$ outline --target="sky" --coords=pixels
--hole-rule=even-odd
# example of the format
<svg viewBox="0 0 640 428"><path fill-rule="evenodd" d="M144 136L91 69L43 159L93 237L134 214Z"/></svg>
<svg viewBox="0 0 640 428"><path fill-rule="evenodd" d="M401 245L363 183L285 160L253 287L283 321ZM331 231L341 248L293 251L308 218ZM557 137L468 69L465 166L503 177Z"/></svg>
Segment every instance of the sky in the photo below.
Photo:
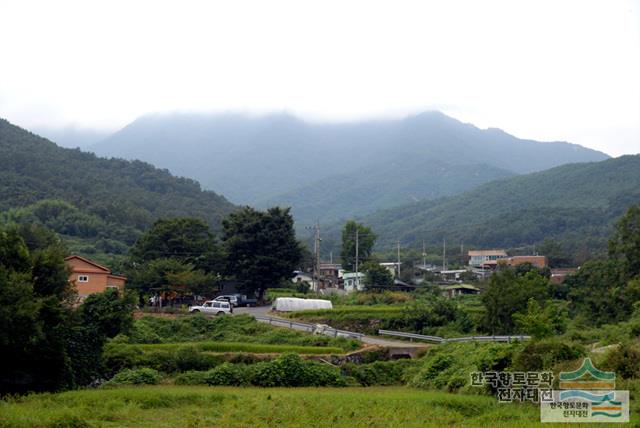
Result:
<svg viewBox="0 0 640 428"><path fill-rule="evenodd" d="M65 1L0 0L0 116L29 129L70 127L101 132L115 131L145 113L178 111L263 113L283 110L311 121L342 121L401 116L435 109L480 127L498 127L518 137L549 141L571 141L615 156L640 152L640 0L548 0L336 1L273 0L187 1Z"/></svg>

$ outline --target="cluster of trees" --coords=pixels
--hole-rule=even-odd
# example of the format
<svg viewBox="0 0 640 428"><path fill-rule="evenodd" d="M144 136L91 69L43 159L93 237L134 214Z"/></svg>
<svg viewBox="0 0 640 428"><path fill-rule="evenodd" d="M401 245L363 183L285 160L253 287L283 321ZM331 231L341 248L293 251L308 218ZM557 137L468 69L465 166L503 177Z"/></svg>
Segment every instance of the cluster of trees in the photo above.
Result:
<svg viewBox="0 0 640 428"><path fill-rule="evenodd" d="M635 205L616 223L613 235L609 241L608 255L600 259L587 262L573 275L568 276L562 285L553 285L549 282L548 273L528 266L520 266L516 269L506 269L492 276L482 299L486 311L483 329L493 333L527 332L539 337L563 333L569 317L578 318L586 324L595 326L628 320L633 312L635 303L640 301L640 205Z"/></svg>
<svg viewBox="0 0 640 428"><path fill-rule="evenodd" d="M102 372L101 359L102 347L107 338L113 337L130 326L132 306L131 301L114 291L89 296L80 306L76 305L76 295L68 280L69 276L64 259L66 250L56 235L36 224L0 228L0 344L0 352L3 357L3 363L0 367L0 393L55 390L87 385L100 377Z"/></svg>
<svg viewBox="0 0 640 428"><path fill-rule="evenodd" d="M256 293L260 299L266 289L277 285L284 279L289 277L302 261L303 255L302 247L295 237L292 218L288 209L272 208L261 212L248 206L224 218L221 238L217 239L207 224L201 220L193 218L180 218L157 220L148 231L140 237L131 250L127 269L131 287L137 290L141 296L160 291L173 291L183 294L209 295L213 293L222 279L236 280L246 292Z"/></svg>
<svg viewBox="0 0 640 428"><path fill-rule="evenodd" d="M342 233L341 259L343 268L349 271L356 271L356 258L358 262L358 271L366 273L364 283L368 285L385 286L392 286L394 281L393 275L384 267L379 265L372 257L374 247L377 237L371 228L352 220L350 220L345 223Z"/></svg>

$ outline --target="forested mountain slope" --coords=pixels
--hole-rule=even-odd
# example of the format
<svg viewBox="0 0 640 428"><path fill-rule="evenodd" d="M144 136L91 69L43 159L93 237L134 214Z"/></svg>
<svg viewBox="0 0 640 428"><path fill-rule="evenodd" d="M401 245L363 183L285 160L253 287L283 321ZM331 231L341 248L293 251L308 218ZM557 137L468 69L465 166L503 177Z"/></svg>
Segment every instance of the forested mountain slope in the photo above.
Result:
<svg viewBox="0 0 640 428"><path fill-rule="evenodd" d="M0 119L0 211L2 219L21 222L32 221L43 224L67 237L73 248L87 253L96 252L115 254L124 252L154 220L161 217L192 216L206 220L215 230L219 228L222 217L233 211L236 207L221 196L211 191L203 191L195 180L173 177L168 171L158 169L144 162L99 158L92 154L59 147L49 141Z"/></svg>
<svg viewBox="0 0 640 428"><path fill-rule="evenodd" d="M534 244L548 238L554 238L563 242L570 250L577 250L583 247L601 250L613 221L623 214L630 205L640 202L640 155L630 155L598 162L565 165L545 171L498 180L478 187L473 190L453 197L421 202L383 211L360 218L364 223L371 226L379 236L378 245L382 248L388 247L398 239L406 245L417 246L424 240L430 243L442 242L445 238L454 245L464 242L466 246L489 247L513 247ZM327 239L332 235L337 236L339 225L334 225L327 233Z"/></svg>

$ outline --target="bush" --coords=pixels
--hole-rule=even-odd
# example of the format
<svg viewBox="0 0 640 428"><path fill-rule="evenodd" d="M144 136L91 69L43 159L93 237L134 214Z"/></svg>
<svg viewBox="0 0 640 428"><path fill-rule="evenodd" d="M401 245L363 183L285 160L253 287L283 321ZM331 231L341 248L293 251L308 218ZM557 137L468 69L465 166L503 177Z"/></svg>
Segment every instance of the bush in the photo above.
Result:
<svg viewBox="0 0 640 428"><path fill-rule="evenodd" d="M513 362L513 366L514 370L523 371L548 370L552 368L555 364L559 362L577 359L585 355L584 349L581 345L556 341L545 341L533 342L526 345L522 351L518 353Z"/></svg>
<svg viewBox="0 0 640 428"><path fill-rule="evenodd" d="M636 348L628 344L624 344L608 352L603 364L604 370L614 371L616 374L624 379L636 379L640 377L640 351Z"/></svg>
<svg viewBox="0 0 640 428"><path fill-rule="evenodd" d="M174 382L177 385L194 385L205 384L204 378L207 372L199 371L186 371L188 372L181 373L175 377Z"/></svg>
<svg viewBox="0 0 640 428"><path fill-rule="evenodd" d="M312 361L304 361L296 354L285 354L272 361L259 362L253 365L241 364L234 364L226 362L209 371L192 371L180 374L175 379L175 384L192 385L199 384L237 386L252 385L266 387L293 387L316 386L346 386L346 381L341 375L339 369Z"/></svg>
<svg viewBox="0 0 640 428"><path fill-rule="evenodd" d="M407 370L411 368L416 364L413 360L404 359L406 360L382 361L378 361L368 364L363 364L359 365L350 363L343 366L343 373L348 376L353 377L361 386L386 385L400 385L405 383Z"/></svg>
<svg viewBox="0 0 640 428"><path fill-rule="evenodd" d="M143 368L139 369L125 369L116 374L108 383L112 385L137 385L146 384L151 385L159 383L161 377L157 370L147 368Z"/></svg>
<svg viewBox="0 0 640 428"><path fill-rule="evenodd" d="M249 366L242 364L223 363L217 367L207 372L206 373L203 378L204 383L211 385L240 386L248 384L250 377L250 370Z"/></svg>
<svg viewBox="0 0 640 428"><path fill-rule="evenodd" d="M336 368L324 365L314 361L303 361L298 354L289 353L281 356L275 360L256 364L251 380L252 385L267 387L274 387L278 386L287 387L316 386L345 386L345 381Z"/></svg>

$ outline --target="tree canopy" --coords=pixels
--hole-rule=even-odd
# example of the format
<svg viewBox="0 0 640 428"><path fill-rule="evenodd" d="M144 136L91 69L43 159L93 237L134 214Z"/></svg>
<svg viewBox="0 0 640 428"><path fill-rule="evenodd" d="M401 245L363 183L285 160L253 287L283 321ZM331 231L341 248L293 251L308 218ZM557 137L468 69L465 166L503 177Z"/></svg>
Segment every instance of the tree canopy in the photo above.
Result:
<svg viewBox="0 0 640 428"><path fill-rule="evenodd" d="M289 278L302 260L302 252L300 243L296 240L293 225L293 219L288 209L271 208L266 211L260 211L246 207L239 211L231 214L223 221L223 244L227 259L227 275L241 282L246 290L252 292L257 292L261 299L265 290L278 284L284 279Z"/></svg>
<svg viewBox="0 0 640 428"><path fill-rule="evenodd" d="M369 260L376 240L376 236L370 227L360 224L353 220L348 220L344 226L342 232L342 245L341 252L342 266L349 271L354 271L356 262L356 236L357 234L358 254L358 262L363 263Z"/></svg>

